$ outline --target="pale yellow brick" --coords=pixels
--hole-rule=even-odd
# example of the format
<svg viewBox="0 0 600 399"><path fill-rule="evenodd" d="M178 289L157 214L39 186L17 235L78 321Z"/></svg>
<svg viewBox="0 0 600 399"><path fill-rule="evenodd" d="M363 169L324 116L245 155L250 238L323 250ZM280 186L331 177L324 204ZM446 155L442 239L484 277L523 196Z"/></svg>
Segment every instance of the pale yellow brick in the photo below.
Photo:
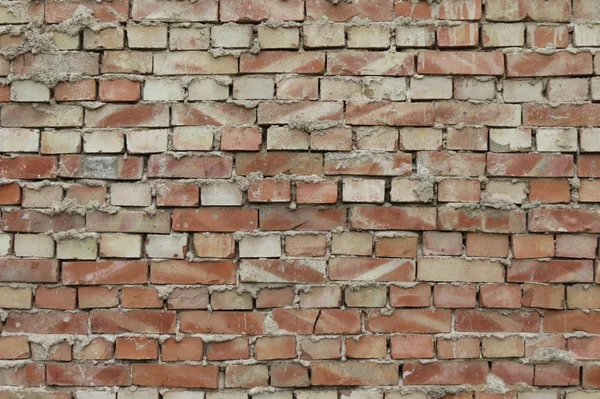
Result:
<svg viewBox="0 0 600 399"><path fill-rule="evenodd" d="M54 241L51 235L37 234L15 234L14 239L14 252L15 256L28 257L53 258L54 254Z"/></svg>
<svg viewBox="0 0 600 399"><path fill-rule="evenodd" d="M137 258L141 257L142 239L142 235L112 233L101 234L99 242L100 248L100 256L103 257L130 258Z"/></svg>
<svg viewBox="0 0 600 399"><path fill-rule="evenodd" d="M87 260L96 259L97 255L97 239L94 237L90 237L81 239L73 238L61 240L57 242L57 259L76 259Z"/></svg>
<svg viewBox="0 0 600 399"><path fill-rule="evenodd" d="M274 28L263 26L259 26L257 32L259 45L261 49L295 49L299 47L299 29L294 27L280 27Z"/></svg>

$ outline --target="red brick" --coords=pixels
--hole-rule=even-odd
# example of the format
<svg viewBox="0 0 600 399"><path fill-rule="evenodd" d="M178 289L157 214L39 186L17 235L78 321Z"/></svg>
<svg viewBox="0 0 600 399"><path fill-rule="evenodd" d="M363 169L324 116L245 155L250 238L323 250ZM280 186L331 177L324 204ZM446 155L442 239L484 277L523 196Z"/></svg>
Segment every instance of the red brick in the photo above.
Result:
<svg viewBox="0 0 600 399"><path fill-rule="evenodd" d="M140 97L140 84L139 82L126 79L116 79L114 80L101 80L99 87L99 98L101 101L116 102L139 101Z"/></svg>
<svg viewBox="0 0 600 399"><path fill-rule="evenodd" d="M204 366L200 365L166 364L134 364L132 367L132 380L133 384L141 386L171 387L192 388L217 388L219 376L219 370L218 366L210 365Z"/></svg>
<svg viewBox="0 0 600 399"><path fill-rule="evenodd" d="M62 283L66 285L90 285L113 284L143 284L147 282L148 268L147 262L143 261L93 261L88 262L64 262L62 266Z"/></svg>
<svg viewBox="0 0 600 399"><path fill-rule="evenodd" d="M251 0L241 3L235 0L221 0L220 5L220 21L248 22L257 22L265 20L304 21L304 2L301 0L293 0L284 4L271 2L264 0Z"/></svg>
<svg viewBox="0 0 600 399"><path fill-rule="evenodd" d="M129 13L129 1L125 0L117 0L110 3L101 4L79 0L63 3L60 2L47 4L45 8L45 20L49 23L59 23L72 18L77 9L85 4L85 7L92 11L93 17L104 22L122 22L127 21Z"/></svg>
<svg viewBox="0 0 600 399"><path fill-rule="evenodd" d="M538 26L532 26L528 32L528 40L531 47L546 48L544 47L566 48L569 43L569 33L565 26L545 26L542 25Z"/></svg>
<svg viewBox="0 0 600 399"><path fill-rule="evenodd" d="M583 383L583 387L590 388L600 388L600 380L598 377L600 370L600 365L587 364L589 365L584 365L583 370L583 377L582 379Z"/></svg>
<svg viewBox="0 0 600 399"><path fill-rule="evenodd" d="M456 325L455 327L457 331L474 332L540 332L540 313L534 312L512 313L505 315L497 311L485 311L466 309L466 310L456 310Z"/></svg>
<svg viewBox="0 0 600 399"><path fill-rule="evenodd" d="M478 20L481 18L482 8L482 0L445 0L442 1L438 10L438 19L459 20Z"/></svg>
<svg viewBox="0 0 600 399"><path fill-rule="evenodd" d="M338 190L338 186L337 181L326 181L322 182L311 183L305 182L296 182L296 199L297 203L308 204L329 204L337 202Z"/></svg>
<svg viewBox="0 0 600 399"><path fill-rule="evenodd" d="M378 311L374 311L369 313L366 324L367 330L374 332L397 332L420 333L428 333L449 332L451 323L451 313L449 310L409 309L397 309L389 315L385 315Z"/></svg>
<svg viewBox="0 0 600 399"><path fill-rule="evenodd" d="M351 125L373 125L396 126L432 126L434 121L434 113L432 104L422 103L413 103L409 104L403 103L379 102L377 103L348 103L346 111L347 123Z"/></svg>
<svg viewBox="0 0 600 399"><path fill-rule="evenodd" d="M480 354L480 339L476 337L463 337L455 340L451 339L442 339L438 338L436 343L437 347L438 358L443 359L469 359L478 358Z"/></svg>
<svg viewBox="0 0 600 399"><path fill-rule="evenodd" d="M248 359L250 355L248 338L244 337L240 337L227 341L207 343L207 360L227 360Z"/></svg>
<svg viewBox="0 0 600 399"><path fill-rule="evenodd" d="M542 22L566 22L570 21L571 13L571 2L567 0L493 0L486 4L486 18L495 21L520 21L526 19Z"/></svg>
<svg viewBox="0 0 600 399"><path fill-rule="evenodd" d="M293 174L304 175L321 174L323 170L322 155L313 153L277 152L262 152L260 153L238 153L236 157L236 163L235 170L238 175L246 176L251 173L260 172L266 176L274 176L280 174Z"/></svg>
<svg viewBox="0 0 600 399"><path fill-rule="evenodd" d="M248 388L265 387L269 385L269 373L266 365L245 365L231 364L226 367L225 374L225 386L231 388Z"/></svg>
<svg viewBox="0 0 600 399"><path fill-rule="evenodd" d="M316 362L311 364L311 384L317 386L367 386L390 385L396 385L398 381L398 366L395 364L380 364L372 362L340 362L336 363L330 362Z"/></svg>
<svg viewBox="0 0 600 399"><path fill-rule="evenodd" d="M248 109L235 104L223 103L192 103L188 104L174 104L172 108L172 117L171 124L177 126L203 125L214 126L225 126L237 124L251 124L255 122L256 118L256 111L253 109Z"/></svg>
<svg viewBox="0 0 600 399"><path fill-rule="evenodd" d="M130 367L125 365L118 364L106 365L80 364L48 364L46 372L48 385L67 386L126 386L130 384Z"/></svg>
<svg viewBox="0 0 600 399"><path fill-rule="evenodd" d="M559 364L539 364L535 366L534 385L539 386L563 386L578 385L580 378L580 369L579 365Z"/></svg>
<svg viewBox="0 0 600 399"><path fill-rule="evenodd" d="M24 155L14 158L0 158L0 178L17 179L53 179L57 177L58 165L57 158L49 156L33 156Z"/></svg>
<svg viewBox="0 0 600 399"><path fill-rule="evenodd" d="M156 284L232 284L236 282L236 267L234 263L229 261L214 261L192 262L181 260L172 260L168 261L151 262L150 281Z"/></svg>
<svg viewBox="0 0 600 399"><path fill-rule="evenodd" d="M307 19L319 21L324 16L328 19L333 21L340 22L349 21L354 18L366 19L375 22L393 21L394 17L394 11L393 0L364 0L359 3L343 3L335 4L326 0L306 0Z"/></svg>
<svg viewBox="0 0 600 399"><path fill-rule="evenodd" d="M224 127L221 132L221 150L226 151L259 151L262 143L262 133L259 127L248 127L244 128L232 127Z"/></svg>
<svg viewBox="0 0 600 399"><path fill-rule="evenodd" d="M534 307L552 309L562 309L564 306L565 298L564 287L555 285L525 284L523 290L523 305L529 307Z"/></svg>
<svg viewBox="0 0 600 399"><path fill-rule="evenodd" d="M511 154L489 153L487 159L488 174L494 176L529 177L553 177L572 176L574 173L574 161L572 155L536 154Z"/></svg>
<svg viewBox="0 0 600 399"><path fill-rule="evenodd" d="M349 258L337 257L330 260L329 264L328 273L331 280L379 281L414 281L416 267L414 261L406 259L383 259L361 258Z"/></svg>
<svg viewBox="0 0 600 399"><path fill-rule="evenodd" d="M119 157L107 156L97 157L74 155L62 155L60 168L58 173L61 177L76 178L106 179L125 180L136 180L142 178L144 160L140 157Z"/></svg>
<svg viewBox="0 0 600 399"><path fill-rule="evenodd" d="M292 51L288 52L284 51L262 51L256 55L247 53L242 55L240 59L240 73L290 73L317 74L325 72L325 54L322 52L314 51L298 52Z"/></svg>
<svg viewBox="0 0 600 399"><path fill-rule="evenodd" d="M310 386L308 371L308 368L301 364L289 363L290 364L282 363L276 363L271 366L271 385L275 387L306 387Z"/></svg>
<svg viewBox="0 0 600 399"><path fill-rule="evenodd" d="M186 209L175 209L173 212L173 231L192 231L223 232L250 231L258 228L258 215L256 210L247 209L202 209L198 210Z"/></svg>
<svg viewBox="0 0 600 399"><path fill-rule="evenodd" d="M58 261L49 259L12 259L2 258L0 261L0 281L5 282L37 282L54 283L58 282L59 274L59 266Z"/></svg>
<svg viewBox="0 0 600 399"><path fill-rule="evenodd" d="M390 286L390 305L398 307L430 307L432 298L431 291L431 287L427 284L419 284L409 288L399 287L394 285Z"/></svg>
<svg viewBox="0 0 600 399"><path fill-rule="evenodd" d="M98 211L91 211L86 213L86 227L87 231L104 232L141 233L168 233L170 228L170 213L158 213L154 215L150 215L143 211L134 211L122 210L114 214L111 214Z"/></svg>
<svg viewBox="0 0 600 399"><path fill-rule="evenodd" d="M248 189L248 202L287 202L291 201L291 186L289 181L283 181L272 179L266 179L264 180L254 181L250 182L250 185Z"/></svg>
<svg viewBox="0 0 600 399"><path fill-rule="evenodd" d="M315 309L304 310L284 309L275 309L272 314L273 320L277 325L279 329L292 333L299 334L313 334L315 323L319 314L319 310Z"/></svg>
<svg viewBox="0 0 600 399"><path fill-rule="evenodd" d="M567 52L560 52L549 55L533 53L506 54L507 77L561 76L576 75L591 75L593 72L592 55L589 53L580 53L574 54Z"/></svg>
<svg viewBox="0 0 600 399"><path fill-rule="evenodd" d="M360 333L361 329L361 312L355 310L323 309L320 314L315 325L315 334L353 334Z"/></svg>
<svg viewBox="0 0 600 399"><path fill-rule="evenodd" d="M504 57L502 53L498 52L483 53L467 52L419 52L417 60L417 70L419 74L452 75L504 75Z"/></svg>
<svg viewBox="0 0 600 399"><path fill-rule="evenodd" d="M510 282L535 282L550 283L593 282L593 262L588 260L571 260L553 259L548 261L528 260L515 260L511 262L511 267L507 269L507 280Z"/></svg>
<svg viewBox="0 0 600 399"><path fill-rule="evenodd" d="M570 190L570 186L567 180L530 180L530 192L529 196L531 201L539 201L543 203L569 203L571 198Z"/></svg>
<svg viewBox="0 0 600 399"><path fill-rule="evenodd" d="M217 0L202 0L191 3L176 3L168 4L155 0L134 0L131 12L134 19L151 20L168 20L172 19L184 21L217 21L218 9Z"/></svg>
<svg viewBox="0 0 600 399"><path fill-rule="evenodd" d="M164 104L107 104L97 109L91 110L86 110L85 121L86 127L106 128L109 127L165 127L169 126L169 107Z"/></svg>
<svg viewBox="0 0 600 399"><path fill-rule="evenodd" d="M0 359L5 360L26 359L30 357L31 353L29 344L28 340L26 336L11 336L7 337L0 337Z"/></svg>
<svg viewBox="0 0 600 399"><path fill-rule="evenodd" d="M420 207L387 207L383 208L367 207L350 208L349 215L350 224L353 229L386 230L391 230L395 229L402 230L435 230L436 208Z"/></svg>
<svg viewBox="0 0 600 399"><path fill-rule="evenodd" d="M194 184L187 184L166 183L157 185L157 206L172 207L195 207L199 205L199 187Z"/></svg>
<svg viewBox="0 0 600 399"><path fill-rule="evenodd" d="M363 51L346 51L335 53L328 53L327 70L329 74L340 75L372 75L395 76L410 76L415 73L414 58L413 54L399 53L382 53Z"/></svg>
<svg viewBox="0 0 600 399"><path fill-rule="evenodd" d="M48 288L39 286L35 292L35 303L38 308L47 309L72 310L76 309L76 299L77 293L76 289L64 287Z"/></svg>
<svg viewBox="0 0 600 399"><path fill-rule="evenodd" d="M488 308L512 308L517 309L521 307L521 298L522 294L520 285L514 284L496 284L492 285L480 285L479 290L480 306Z"/></svg>
<svg viewBox="0 0 600 399"><path fill-rule="evenodd" d="M175 312L156 310L131 310L126 312L117 310L93 310L90 314L91 330L96 333L104 333L113 334L129 332L144 334L165 334L174 333L175 330L176 316Z"/></svg>
<svg viewBox="0 0 600 399"><path fill-rule="evenodd" d="M501 361L494 361L492 365L491 373L499 377L507 384L512 385L520 383L523 383L527 385L533 385L534 373L534 366L532 365L522 364L517 362Z"/></svg>
<svg viewBox="0 0 600 399"><path fill-rule="evenodd" d="M395 335L390 338L391 357L395 359L406 359L429 358L434 358L434 348L432 335Z"/></svg>
<svg viewBox="0 0 600 399"><path fill-rule="evenodd" d="M251 312L223 312L188 311L180 313L181 332L200 333L227 334L242 334L261 335L263 331L262 327L265 316L263 313Z"/></svg>
<svg viewBox="0 0 600 399"><path fill-rule="evenodd" d="M154 287L124 287L122 290L122 306L125 308L163 308L163 300L159 297L159 293Z"/></svg>
<svg viewBox="0 0 600 399"><path fill-rule="evenodd" d="M479 25L475 23L465 23L457 26L440 26L437 30L437 36L438 46L441 48L466 47L476 47L479 42Z"/></svg>
<svg viewBox="0 0 600 399"><path fill-rule="evenodd" d="M35 364L31 363L23 365L0 369L0 384L6 386L29 387L38 387L44 385L45 376L44 375L44 364ZM49 386L51 381L49 377L46 381ZM51 370L52 365L48 364L48 370Z"/></svg>
<svg viewBox="0 0 600 399"><path fill-rule="evenodd" d="M412 158L411 154L398 152L393 154L382 153L365 155L361 154L326 154L324 167L326 175L360 175L383 176L397 176L408 175L412 170Z"/></svg>
<svg viewBox="0 0 600 399"><path fill-rule="evenodd" d="M444 362L430 364L408 363L403 366L404 385L440 385L481 384L485 383L489 370L487 362Z"/></svg>
<svg viewBox="0 0 600 399"><path fill-rule="evenodd" d="M434 306L437 308L474 308L477 302L476 298L477 292L475 285L460 285L456 286L452 285L436 285L434 288Z"/></svg>
<svg viewBox="0 0 600 399"><path fill-rule="evenodd" d="M84 79L73 82L61 82L56 85L54 91L54 97L56 101L91 101L96 99L96 79ZM56 5L60 3L52 3Z"/></svg>
<svg viewBox="0 0 600 399"><path fill-rule="evenodd" d="M600 329L600 322L594 313L588 313L578 310L558 310L554 311L546 311L544 319L544 332L567 333L572 333L577 331L581 331L596 335Z"/></svg>
<svg viewBox="0 0 600 399"><path fill-rule="evenodd" d="M254 346L255 358L259 360L288 359L296 358L296 338L292 336L283 336L279 337L264 337L258 338Z"/></svg>
<svg viewBox="0 0 600 399"><path fill-rule="evenodd" d="M17 205L21 203L21 186L17 183L11 183L0 186L0 205Z"/></svg>
<svg viewBox="0 0 600 399"><path fill-rule="evenodd" d="M496 126L519 126L521 123L521 109L519 105L509 104L483 103L455 102L435 102L435 122L446 124L460 124Z"/></svg>
<svg viewBox="0 0 600 399"><path fill-rule="evenodd" d="M345 342L346 348L346 357L350 359L364 359L385 357L387 352L387 343L385 335L362 335L355 340L354 338L346 338Z"/></svg>
<svg viewBox="0 0 600 399"><path fill-rule="evenodd" d="M115 359L134 360L154 360L158 358L158 340L144 337L118 337L116 341Z"/></svg>
<svg viewBox="0 0 600 399"><path fill-rule="evenodd" d="M469 231L477 231L489 233L524 233L526 229L526 217L524 212L519 210L476 209L443 207L438 209L438 218L437 225L439 229L444 230Z"/></svg>
<svg viewBox="0 0 600 399"><path fill-rule="evenodd" d="M312 230L327 231L346 226L346 210L342 209L326 209L322 210L307 208L303 208L292 211L286 208L265 208L260 210L260 229L265 231L286 230Z"/></svg>
<svg viewBox="0 0 600 399"><path fill-rule="evenodd" d="M523 107L524 124L528 125L545 126L600 126L600 117L598 113L600 109L600 104L593 104L571 105L567 104L554 107L542 104L525 104Z"/></svg>
<svg viewBox="0 0 600 399"><path fill-rule="evenodd" d="M228 156L189 156L178 159L168 155L151 155L148 161L148 176L160 178L229 178L232 172L233 164L232 158Z"/></svg>
<svg viewBox="0 0 600 399"><path fill-rule="evenodd" d="M395 17L403 17L418 20L430 19L432 12L432 8L430 4L422 2L414 3L410 0L395 0Z"/></svg>
<svg viewBox="0 0 600 399"><path fill-rule="evenodd" d="M599 219L600 213L592 209L535 209L530 212L529 219L529 230L533 232L573 232L600 233L600 223Z"/></svg>

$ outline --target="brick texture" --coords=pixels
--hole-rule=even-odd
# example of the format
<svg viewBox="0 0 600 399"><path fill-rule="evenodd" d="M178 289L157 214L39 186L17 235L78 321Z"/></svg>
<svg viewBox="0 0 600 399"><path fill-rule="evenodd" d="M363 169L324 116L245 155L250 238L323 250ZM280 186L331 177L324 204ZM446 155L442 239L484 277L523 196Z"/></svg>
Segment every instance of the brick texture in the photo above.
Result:
<svg viewBox="0 0 600 399"><path fill-rule="evenodd" d="M600 395L600 273L598 251L600 229L600 79L600 0L1 0L0 13L0 399L598 399Z"/></svg>

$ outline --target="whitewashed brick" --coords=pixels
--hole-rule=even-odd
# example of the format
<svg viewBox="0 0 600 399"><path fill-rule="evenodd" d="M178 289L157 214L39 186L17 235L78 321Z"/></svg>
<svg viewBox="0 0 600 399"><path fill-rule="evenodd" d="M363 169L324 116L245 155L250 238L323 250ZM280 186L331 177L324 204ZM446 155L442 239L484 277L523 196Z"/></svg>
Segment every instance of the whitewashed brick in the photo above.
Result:
<svg viewBox="0 0 600 399"><path fill-rule="evenodd" d="M243 200L241 188L237 184L226 182L220 182L216 183L212 183L201 186L201 204L204 206L238 206L242 204Z"/></svg>
<svg viewBox="0 0 600 399"><path fill-rule="evenodd" d="M269 99L273 98L275 84L273 79L268 77L240 77L233 80L233 97L236 99Z"/></svg>
<svg viewBox="0 0 600 399"><path fill-rule="evenodd" d="M183 259L187 253L188 245L187 246L188 240L187 235L183 234L179 235L178 234L164 235L155 235L149 234L146 239L145 248L147 256L151 258L162 258Z"/></svg>
<svg viewBox="0 0 600 399"><path fill-rule="evenodd" d="M52 258L54 255L54 241L51 235L37 234L15 234L14 239L14 256L29 257Z"/></svg>
<svg viewBox="0 0 600 399"><path fill-rule="evenodd" d="M110 191L111 195L111 202L113 205L124 206L150 206L152 201L151 188L149 184L131 183L117 183L111 185Z"/></svg>
<svg viewBox="0 0 600 399"><path fill-rule="evenodd" d="M273 235L257 236L244 235L239 242L239 256L243 258L277 258L281 256L281 239L279 235Z"/></svg>
<svg viewBox="0 0 600 399"><path fill-rule="evenodd" d="M95 237L89 237L87 238L79 239L73 238L61 240L57 242L57 259L70 259L89 260L96 259L97 255L97 241Z"/></svg>
<svg viewBox="0 0 600 399"><path fill-rule="evenodd" d="M188 99L192 101L203 100L226 100L229 96L229 85L223 84L215 79L206 78L208 79L204 79L194 80L190 85L188 89Z"/></svg>
<svg viewBox="0 0 600 399"><path fill-rule="evenodd" d="M37 152L39 149L39 138L40 134L39 130L19 128L0 128L0 152Z"/></svg>
<svg viewBox="0 0 600 399"><path fill-rule="evenodd" d="M536 142L537 150L541 152L576 152L578 147L577 132L576 128L570 128L566 129L536 129Z"/></svg>
<svg viewBox="0 0 600 399"><path fill-rule="evenodd" d="M207 151L212 149L213 145L213 139L214 135L217 130L215 127L209 126L185 126L183 127L176 127L173 131L173 149L180 151Z"/></svg>
<svg viewBox="0 0 600 399"><path fill-rule="evenodd" d="M137 154L140 153L159 153L167 150L167 146L169 131L165 129L154 129L152 130L141 130L131 131L127 133L127 149L129 153Z"/></svg>
<svg viewBox="0 0 600 399"><path fill-rule="evenodd" d="M361 179L344 179L342 193L343 201L348 202L359 202L382 203L384 202L385 190L385 180Z"/></svg>
<svg viewBox="0 0 600 399"><path fill-rule="evenodd" d="M24 80L22 81L14 81L11 85L11 90L10 97L11 101L20 102L48 102L50 99L50 89L44 84L39 82L28 80Z"/></svg>
<svg viewBox="0 0 600 399"><path fill-rule="evenodd" d="M153 101L179 101L184 99L184 88L182 83L180 80L172 79L148 79L144 82L143 95L143 99Z"/></svg>
<svg viewBox="0 0 600 399"><path fill-rule="evenodd" d="M211 29L211 35L212 47L233 48L249 48L252 44L252 35L253 37L252 25L228 25L213 26Z"/></svg>
<svg viewBox="0 0 600 399"><path fill-rule="evenodd" d="M139 258L141 255L142 239L142 235L113 233L107 233L100 236L100 256L103 257L130 258Z"/></svg>

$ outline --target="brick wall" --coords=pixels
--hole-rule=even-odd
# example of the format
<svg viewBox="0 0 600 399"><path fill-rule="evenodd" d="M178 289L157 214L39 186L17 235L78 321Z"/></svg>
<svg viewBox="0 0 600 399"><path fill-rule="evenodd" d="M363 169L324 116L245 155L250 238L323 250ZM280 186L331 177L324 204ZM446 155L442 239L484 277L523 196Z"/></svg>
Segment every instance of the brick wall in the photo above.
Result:
<svg viewBox="0 0 600 399"><path fill-rule="evenodd" d="M600 0L57 0L38 2L1 0L0 5L0 214L0 399L599 399L600 391L600 271L597 265L600 228L600 76L600 23Z"/></svg>

